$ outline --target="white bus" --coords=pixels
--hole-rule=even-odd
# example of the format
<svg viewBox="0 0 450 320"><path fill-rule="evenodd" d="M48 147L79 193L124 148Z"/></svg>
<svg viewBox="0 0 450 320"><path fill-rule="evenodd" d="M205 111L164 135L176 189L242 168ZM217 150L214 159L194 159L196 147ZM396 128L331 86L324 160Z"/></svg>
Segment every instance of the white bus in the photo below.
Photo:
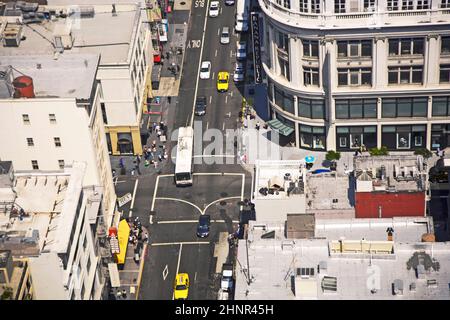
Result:
<svg viewBox="0 0 450 320"><path fill-rule="evenodd" d="M249 22L248 24L249 16L249 0L237 0L236 13L235 30L238 32L244 32L248 31Z"/></svg>
<svg viewBox="0 0 450 320"><path fill-rule="evenodd" d="M176 159L175 172L175 182L177 186L185 186L192 185L193 181L192 177L193 167L192 161L193 151L193 127L180 127L178 133L178 139Z"/></svg>

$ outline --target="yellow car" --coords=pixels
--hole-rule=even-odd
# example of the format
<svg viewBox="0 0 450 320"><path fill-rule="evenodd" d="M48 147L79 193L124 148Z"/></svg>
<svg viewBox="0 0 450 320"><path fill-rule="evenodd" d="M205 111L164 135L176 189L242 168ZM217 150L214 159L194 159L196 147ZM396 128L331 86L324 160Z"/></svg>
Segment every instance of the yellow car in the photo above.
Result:
<svg viewBox="0 0 450 320"><path fill-rule="evenodd" d="M174 289L174 299L177 300L183 300L187 299L188 295L189 283L189 277L187 273L178 273L176 276L175 280Z"/></svg>
<svg viewBox="0 0 450 320"><path fill-rule="evenodd" d="M217 90L220 92L224 92L228 91L229 83L229 73L224 71L222 71L218 73L217 84Z"/></svg>

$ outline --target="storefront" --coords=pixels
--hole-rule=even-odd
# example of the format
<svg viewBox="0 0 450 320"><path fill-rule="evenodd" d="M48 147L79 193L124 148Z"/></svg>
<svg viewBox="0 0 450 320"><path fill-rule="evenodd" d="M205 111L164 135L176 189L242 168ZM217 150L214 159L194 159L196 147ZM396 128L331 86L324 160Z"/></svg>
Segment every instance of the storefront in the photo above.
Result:
<svg viewBox="0 0 450 320"><path fill-rule="evenodd" d="M382 145L387 147L390 150L411 150L426 147L426 125L383 125L382 128Z"/></svg>
<svg viewBox="0 0 450 320"><path fill-rule="evenodd" d="M343 126L336 128L336 144L337 150L343 151L347 151L356 149L364 145L368 149L373 148L377 146L377 126Z"/></svg>
<svg viewBox="0 0 450 320"><path fill-rule="evenodd" d="M284 117L277 113L275 113L275 119L271 120L266 123L271 127L271 129L279 133L279 144L281 145L285 145L291 143L295 143L295 134L294 136L295 128L295 123L292 121Z"/></svg>
<svg viewBox="0 0 450 320"><path fill-rule="evenodd" d="M431 150L435 150L439 148L444 149L450 146L450 124L432 124L431 129Z"/></svg>
<svg viewBox="0 0 450 320"><path fill-rule="evenodd" d="M324 127L309 126L300 124L300 147L313 150L325 150L326 146L326 133Z"/></svg>
<svg viewBox="0 0 450 320"><path fill-rule="evenodd" d="M117 148L121 155L122 154L128 154L133 153L133 144L132 137L131 133L118 133L117 136L118 137L117 144Z"/></svg>

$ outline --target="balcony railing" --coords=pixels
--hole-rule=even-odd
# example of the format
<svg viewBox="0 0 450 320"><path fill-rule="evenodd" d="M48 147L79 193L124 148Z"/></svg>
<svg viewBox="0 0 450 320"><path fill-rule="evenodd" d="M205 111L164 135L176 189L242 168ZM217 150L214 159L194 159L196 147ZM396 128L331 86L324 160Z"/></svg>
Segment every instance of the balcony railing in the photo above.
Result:
<svg viewBox="0 0 450 320"><path fill-rule="evenodd" d="M358 12L335 14L329 14L325 13L321 14L305 13L286 8L271 0L258 0L261 7L265 13L283 23L293 26L312 29L317 28L360 28L365 26L368 28L385 25L396 25L400 26L405 25L410 25L414 23L435 23L442 22L443 19L447 19L450 23L450 11L448 8L423 10L372 12ZM359 20L356 25L355 20Z"/></svg>

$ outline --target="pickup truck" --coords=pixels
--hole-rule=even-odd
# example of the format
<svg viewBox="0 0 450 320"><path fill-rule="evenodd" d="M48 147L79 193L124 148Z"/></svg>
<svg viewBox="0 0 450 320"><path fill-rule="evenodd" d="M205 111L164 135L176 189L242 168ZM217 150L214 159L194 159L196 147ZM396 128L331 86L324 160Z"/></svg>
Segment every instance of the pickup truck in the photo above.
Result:
<svg viewBox="0 0 450 320"><path fill-rule="evenodd" d="M222 269L221 289L222 290L226 292L230 292L233 290L234 286L233 270L233 266L232 264L228 264L224 263Z"/></svg>

